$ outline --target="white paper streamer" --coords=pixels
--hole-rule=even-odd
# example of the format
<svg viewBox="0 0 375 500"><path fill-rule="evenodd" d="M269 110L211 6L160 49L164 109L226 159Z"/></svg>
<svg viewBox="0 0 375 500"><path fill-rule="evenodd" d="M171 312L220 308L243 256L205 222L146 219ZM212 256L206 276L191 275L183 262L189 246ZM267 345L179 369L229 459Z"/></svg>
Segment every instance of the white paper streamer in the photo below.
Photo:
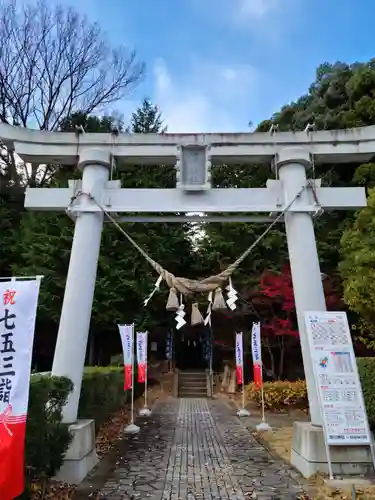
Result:
<svg viewBox="0 0 375 500"><path fill-rule="evenodd" d="M187 322L183 319L186 314L184 310L185 307L183 303L181 303L176 313L175 320L177 324L176 329L178 330L183 327L186 323Z"/></svg>
<svg viewBox="0 0 375 500"><path fill-rule="evenodd" d="M229 276L229 284L226 288L227 292L228 290L227 297L228 297L226 301L226 302L228 306L232 311L236 309L236 303L238 299L238 292L233 288L231 279Z"/></svg>
<svg viewBox="0 0 375 500"><path fill-rule="evenodd" d="M150 294L144 301L144 306L145 308L148 304L148 303L156 292L157 291L159 290L161 282L162 282L162 276L159 276L159 277L156 282L154 288Z"/></svg>

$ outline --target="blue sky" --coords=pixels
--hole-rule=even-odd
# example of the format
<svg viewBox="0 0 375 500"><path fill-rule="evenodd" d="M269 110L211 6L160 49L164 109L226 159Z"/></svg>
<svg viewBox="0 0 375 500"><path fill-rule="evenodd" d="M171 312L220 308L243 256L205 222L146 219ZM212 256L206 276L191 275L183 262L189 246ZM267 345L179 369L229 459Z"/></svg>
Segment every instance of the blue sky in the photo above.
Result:
<svg viewBox="0 0 375 500"><path fill-rule="evenodd" d="M375 15L375 1L361 0L356 4L350 0L82 0L74 3L75 8L84 11L92 20L100 23L114 45L123 44L136 49L147 67L145 79L127 100L117 107L126 116L146 95L161 107L169 132L246 131L250 120L255 124L269 117L283 105L305 93L313 80L317 65L323 62L367 60L375 56L375 34L373 22ZM73 2L62 0L66 5Z"/></svg>

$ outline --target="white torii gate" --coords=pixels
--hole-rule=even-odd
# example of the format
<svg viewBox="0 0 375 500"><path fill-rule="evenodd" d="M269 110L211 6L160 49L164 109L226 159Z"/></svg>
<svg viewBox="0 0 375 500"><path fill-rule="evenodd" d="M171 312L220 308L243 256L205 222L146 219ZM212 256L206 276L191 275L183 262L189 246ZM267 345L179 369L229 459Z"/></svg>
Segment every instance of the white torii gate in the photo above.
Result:
<svg viewBox="0 0 375 500"><path fill-rule="evenodd" d="M71 203L78 191L89 194L108 212L114 214L139 212L151 214L157 212L182 213L181 221L186 220L185 214L189 212L203 212L209 215L203 220L273 221L273 215L282 212L307 182L307 174L314 159L314 163L358 163L370 161L375 152L375 126L339 131L304 132L223 134L121 134L117 135L92 133L83 134L35 131L0 125L0 136L5 144L10 147L25 161L33 163L76 164L82 171L82 181L69 181L69 188L26 188L25 207L32 210L59 211L68 210L76 220L69 267L52 371L52 375L69 377L74 382L74 389L64 410L64 419L68 424L76 422L91 314L104 214L97 204L86 196L80 197ZM311 190L305 190L284 216L305 374L307 383L312 426L299 439L316 440L316 429L322 425L322 421L304 323L304 311L325 311L326 307L314 232L312 216L319 210L349 210L366 206L365 190L361 188L323 188L317 179L315 189L318 205ZM177 185L175 189L121 189L120 181L109 181L112 156L125 164L176 165ZM210 182L211 165L226 164L257 164L273 162L277 180L268 180L266 188L254 188L212 189ZM210 215L221 212L234 213L243 212L267 213L266 217L217 217ZM159 219L152 215L145 217L122 217L116 220L157 221L176 220L176 215ZM310 463L320 461L311 456L304 458ZM77 437L80 428L76 423Z"/></svg>

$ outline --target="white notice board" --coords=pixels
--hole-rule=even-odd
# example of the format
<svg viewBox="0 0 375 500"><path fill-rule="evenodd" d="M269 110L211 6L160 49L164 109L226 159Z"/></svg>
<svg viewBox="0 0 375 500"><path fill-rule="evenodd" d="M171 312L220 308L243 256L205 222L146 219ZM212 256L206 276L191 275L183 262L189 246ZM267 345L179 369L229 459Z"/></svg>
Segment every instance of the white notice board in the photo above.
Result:
<svg viewBox="0 0 375 500"><path fill-rule="evenodd" d="M322 410L323 422L327 446L348 445L371 445L371 438L357 366L347 317L345 312L306 312L305 321L312 360L315 379Z"/></svg>

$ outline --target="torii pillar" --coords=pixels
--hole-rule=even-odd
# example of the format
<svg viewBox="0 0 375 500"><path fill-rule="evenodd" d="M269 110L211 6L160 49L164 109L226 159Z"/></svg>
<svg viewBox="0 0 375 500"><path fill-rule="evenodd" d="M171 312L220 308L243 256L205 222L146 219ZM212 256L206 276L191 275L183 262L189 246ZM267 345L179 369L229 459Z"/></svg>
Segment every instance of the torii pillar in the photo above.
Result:
<svg viewBox="0 0 375 500"><path fill-rule="evenodd" d="M295 211L285 213L285 225L295 301L297 317L306 383L307 384L311 423L316 426L322 426L322 419L313 369L305 325L304 313L308 311L326 311L326 306L312 217L310 213L303 211L298 212L298 207L308 206L309 193L305 190L293 205ZM283 184L285 200L286 205L292 200L307 182L306 170L311 168L311 158L308 150L298 147L282 149L276 156L275 167L278 171L279 177Z"/></svg>
<svg viewBox="0 0 375 500"><path fill-rule="evenodd" d="M309 402L310 422L294 422L293 439L291 453L291 464L307 478L318 472L328 472L327 455L324 439L322 413L321 405L319 401L304 316L307 311L326 311L326 306L313 223L312 214L303 210L308 204L309 193L305 190L293 204L294 209L285 214L285 225L292 278L301 348ZM299 147L282 148L276 155L275 167L283 184L285 204L289 203L306 184L307 180L306 171L311 168L311 156L309 150ZM371 448L367 446L347 447L330 447L331 459L334 473L342 475L365 474L372 465ZM297 211L300 206L302 211Z"/></svg>
<svg viewBox="0 0 375 500"><path fill-rule="evenodd" d="M82 209L76 220L65 290L52 369L52 376L64 376L70 378L74 385L74 389L68 398L67 403L63 410L63 419L65 423L72 424L77 421L77 417L88 338L99 256L104 213L90 210L96 204L83 194L80 198L80 205ZM96 199L100 199L109 178L110 156L108 151L93 148L80 151L78 167L82 170L82 192L90 194Z"/></svg>
<svg viewBox="0 0 375 500"><path fill-rule="evenodd" d="M63 419L65 423L69 423L73 439L57 478L75 484L79 484L98 462L95 446L95 422L91 420L77 420L79 403L91 316L104 216L103 212L93 211L92 208L95 204L88 196L82 195L79 201L83 211L78 215L76 221L64 296L52 369L52 376L66 376L74 383L74 388L68 398L67 403L63 409ZM109 179L110 157L109 152L101 149L85 149L80 152L78 165L82 172L82 191L100 199Z"/></svg>

